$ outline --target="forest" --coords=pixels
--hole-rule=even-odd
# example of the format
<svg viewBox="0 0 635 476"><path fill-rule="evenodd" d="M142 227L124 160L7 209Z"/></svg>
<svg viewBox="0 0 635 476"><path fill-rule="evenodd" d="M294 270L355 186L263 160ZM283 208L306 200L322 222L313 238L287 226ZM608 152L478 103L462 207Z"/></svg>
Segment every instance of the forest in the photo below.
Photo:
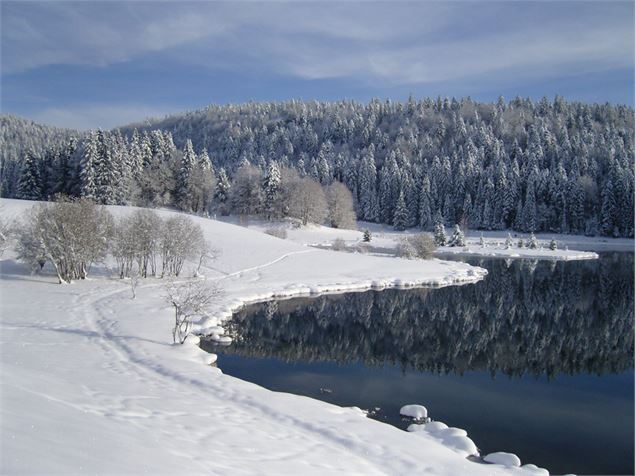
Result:
<svg viewBox="0 0 635 476"><path fill-rule="evenodd" d="M400 229L415 227L430 231L436 223L461 224L462 229L541 231L622 237L633 237L633 209L635 138L635 118L631 106L569 102L557 96L552 100L515 99L484 103L465 98L410 99L404 102L373 100L365 104L352 101L329 102L303 101L217 105L115 129L82 132L51 128L12 116L1 116L0 195L40 201L59 195L90 198L100 203L174 207L191 213L260 215L271 218L290 216L303 220L343 227L353 226L348 208L352 208L358 220L388 224ZM345 210L339 222L332 217L333 208Z"/></svg>

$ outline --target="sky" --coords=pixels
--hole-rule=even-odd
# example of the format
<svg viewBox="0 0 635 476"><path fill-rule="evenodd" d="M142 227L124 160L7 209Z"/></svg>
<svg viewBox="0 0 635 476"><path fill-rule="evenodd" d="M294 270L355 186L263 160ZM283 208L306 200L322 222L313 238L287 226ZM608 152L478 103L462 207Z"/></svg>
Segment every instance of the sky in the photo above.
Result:
<svg viewBox="0 0 635 476"><path fill-rule="evenodd" d="M557 94L572 100L633 105L635 60L634 1L455 1L431 2L282 1L184 2L156 1L117 2L1 1L1 111L51 125L82 129L114 127L152 117L201 108L209 104L299 99L368 101L373 98L403 100L412 95L416 98L443 96L490 101L503 97L553 98Z"/></svg>

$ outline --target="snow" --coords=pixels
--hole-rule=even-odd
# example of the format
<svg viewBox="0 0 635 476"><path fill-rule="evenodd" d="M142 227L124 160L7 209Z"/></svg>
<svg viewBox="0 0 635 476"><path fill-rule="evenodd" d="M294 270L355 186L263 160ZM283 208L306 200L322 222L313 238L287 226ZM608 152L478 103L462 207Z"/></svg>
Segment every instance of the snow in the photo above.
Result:
<svg viewBox="0 0 635 476"><path fill-rule="evenodd" d="M9 250L0 259L0 286L2 351L1 440L2 455L0 473L69 473L132 474L141 473L190 474L357 474L502 475L521 470L471 462L465 457L478 451L470 439L455 433L417 432L417 436L369 418L358 408L344 408L301 396L274 392L227 375L213 366L217 358L199 349L196 335L181 345L171 345L172 309L162 301L163 283L158 279L140 280L133 300L127 280L115 279L107 269L95 269L89 279L61 287L50 270L42 275L30 275ZM223 338L222 320L245 303L280 296L365 289L372 287L457 284L474 282L485 277L485 271L459 262L405 260L319 250L218 221L194 217L203 228L205 235L222 254L202 272L222 287L224 293L198 328ZM34 203L4 199L0 201L0 215L17 218ZM130 213L130 208L110 207L114 214Z"/></svg>
<svg viewBox="0 0 635 476"><path fill-rule="evenodd" d="M496 453L491 453L482 458L483 460L489 463L498 464L506 466L520 467L521 463L520 459L515 454L503 452L494 452Z"/></svg>
<svg viewBox="0 0 635 476"><path fill-rule="evenodd" d="M400 415L412 418L416 420L421 420L427 418L428 414L426 407L421 405L414 404L406 405L400 408Z"/></svg>
<svg viewBox="0 0 635 476"><path fill-rule="evenodd" d="M539 249L517 248L519 238L527 244L530 234L511 232L513 247L505 249L505 241L508 235L508 231L469 231L466 235L466 247L440 247L436 254L440 257L451 255L459 256L505 258L519 258L543 260L574 260L597 259L598 255L593 251L635 251L635 243L633 239L622 238L590 237L575 235L545 234L536 234ZM271 228L281 228L287 232L287 240L304 245L326 248L331 247L334 240L341 239L350 247L358 246L363 243L363 230L368 229L372 232L371 248L384 253L391 253L402 238L420 232L415 229L402 232L394 231L391 227L363 222L358 222L358 230L336 229L318 225L310 225L298 228L288 221L271 222L256 218L251 218L243 225L262 232ZM548 248L552 239L556 240L558 249L553 251ZM222 217L226 221L232 223L239 222L235 217ZM483 235L485 247L480 246L480 235Z"/></svg>

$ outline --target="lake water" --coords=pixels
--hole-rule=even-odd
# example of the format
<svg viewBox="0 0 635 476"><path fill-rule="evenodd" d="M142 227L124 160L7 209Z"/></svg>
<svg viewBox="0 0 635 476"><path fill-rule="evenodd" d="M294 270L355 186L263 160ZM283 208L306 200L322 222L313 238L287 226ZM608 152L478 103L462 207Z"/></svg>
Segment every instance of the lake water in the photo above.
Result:
<svg viewBox="0 0 635 476"><path fill-rule="evenodd" d="M387 290L294 299L248 306L234 315L225 327L236 341L226 348L203 341L202 347L219 355L218 365L224 372L274 390L309 396L344 406L356 406L373 411L373 417L404 429L408 424L398 416L401 405L415 403L426 405L431 418L466 430L482 452L505 451L516 453L522 461L548 468L554 474L633 474L634 411L633 406L633 253L605 253L599 260L574 262L538 262L522 260L467 260L490 271L486 279L478 284L437 289Z"/></svg>

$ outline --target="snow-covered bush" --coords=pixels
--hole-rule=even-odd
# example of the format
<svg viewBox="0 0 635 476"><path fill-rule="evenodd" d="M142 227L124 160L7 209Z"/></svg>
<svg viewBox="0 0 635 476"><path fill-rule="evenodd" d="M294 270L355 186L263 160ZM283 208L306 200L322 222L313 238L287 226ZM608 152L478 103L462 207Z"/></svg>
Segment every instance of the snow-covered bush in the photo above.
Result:
<svg viewBox="0 0 635 476"><path fill-rule="evenodd" d="M171 280L166 283L165 288L165 299L167 303L173 307L174 311L175 322L172 333L173 339L173 343L183 344L189 335L191 330L192 322L193 317L205 314L216 297L220 296L221 292L220 288L209 284L205 281L196 279L178 283Z"/></svg>
<svg viewBox="0 0 635 476"><path fill-rule="evenodd" d="M505 249L509 249L513 246L513 242L512 237L510 233L508 233L505 243Z"/></svg>
<svg viewBox="0 0 635 476"><path fill-rule="evenodd" d="M486 245L485 244L484 238L482 233L481 232L479 240L479 245L482 247L480 248L485 248Z"/></svg>
<svg viewBox="0 0 635 476"><path fill-rule="evenodd" d="M285 228L279 227L272 227L264 230L265 233L271 236L282 239L286 239L287 237L287 231Z"/></svg>
<svg viewBox="0 0 635 476"><path fill-rule="evenodd" d="M521 249L525 247L525 244L522 238L520 238L517 244L517 247Z"/></svg>
<svg viewBox="0 0 635 476"><path fill-rule="evenodd" d="M432 258L433 254L437 247L434 239L429 233L419 233L421 234L411 235L404 238L398 243L396 250L397 256L411 259L415 258L424 259L428 259Z"/></svg>
<svg viewBox="0 0 635 476"><path fill-rule="evenodd" d="M537 249L538 247L538 243L535 235L533 234L535 233L531 233L530 240L529 238L528 248L533 249Z"/></svg>
<svg viewBox="0 0 635 476"><path fill-rule="evenodd" d="M365 229L363 233L363 242L368 243L370 243L372 239L372 235L369 229Z"/></svg>
<svg viewBox="0 0 635 476"><path fill-rule="evenodd" d="M461 247L465 246L465 237L458 224L455 224L454 228L453 233L448 242L448 246L455 247Z"/></svg>
<svg viewBox="0 0 635 476"><path fill-rule="evenodd" d="M555 239L550 240L549 249L553 251L557 250L557 243Z"/></svg>

